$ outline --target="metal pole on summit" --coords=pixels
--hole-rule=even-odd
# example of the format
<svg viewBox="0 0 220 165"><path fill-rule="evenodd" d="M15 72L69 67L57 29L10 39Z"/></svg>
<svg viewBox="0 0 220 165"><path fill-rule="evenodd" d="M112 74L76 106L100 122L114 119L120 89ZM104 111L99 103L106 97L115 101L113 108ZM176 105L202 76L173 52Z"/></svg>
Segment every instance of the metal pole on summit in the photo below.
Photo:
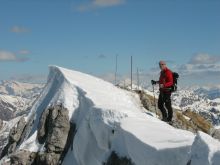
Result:
<svg viewBox="0 0 220 165"><path fill-rule="evenodd" d="M116 55L116 62L115 75L115 85L117 85L117 73L118 63L117 65L118 61L118 55Z"/></svg>
<svg viewBox="0 0 220 165"><path fill-rule="evenodd" d="M139 91L139 69L137 67L137 88Z"/></svg>
<svg viewBox="0 0 220 165"><path fill-rule="evenodd" d="M131 58L131 91L132 89L132 62L133 64L132 59L132 55Z"/></svg>

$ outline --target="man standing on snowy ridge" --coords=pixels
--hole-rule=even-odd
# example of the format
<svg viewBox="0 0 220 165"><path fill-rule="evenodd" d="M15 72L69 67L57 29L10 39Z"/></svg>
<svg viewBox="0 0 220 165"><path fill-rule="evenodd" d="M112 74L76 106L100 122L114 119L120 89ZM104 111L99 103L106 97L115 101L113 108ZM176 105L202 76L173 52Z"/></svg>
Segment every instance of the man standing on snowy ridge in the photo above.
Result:
<svg viewBox="0 0 220 165"><path fill-rule="evenodd" d="M171 91L173 84L173 76L172 71L167 68L166 63L165 61L160 61L159 64L159 66L161 70L160 74L159 81L157 81L151 80L152 85L159 84L159 88L160 92L158 102L158 107L160 110L162 114L162 120L168 122L172 122L173 112L171 102Z"/></svg>

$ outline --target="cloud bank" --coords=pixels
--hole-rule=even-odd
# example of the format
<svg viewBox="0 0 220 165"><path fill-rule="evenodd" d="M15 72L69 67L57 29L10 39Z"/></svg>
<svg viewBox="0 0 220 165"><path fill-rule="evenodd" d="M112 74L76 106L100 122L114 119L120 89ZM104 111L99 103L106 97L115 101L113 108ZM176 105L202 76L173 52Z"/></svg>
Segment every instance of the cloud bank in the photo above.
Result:
<svg viewBox="0 0 220 165"><path fill-rule="evenodd" d="M15 53L9 51L1 50L0 51L0 61L2 62L7 61L22 62L30 60L29 59L28 57L19 56Z"/></svg>
<svg viewBox="0 0 220 165"><path fill-rule="evenodd" d="M118 6L123 4L127 1L125 0L93 0L89 2L84 4L79 5L76 9L78 11L82 12L94 10L104 8L116 6Z"/></svg>
<svg viewBox="0 0 220 165"><path fill-rule="evenodd" d="M30 31L30 30L24 27L19 26L15 25L17 26L13 26L10 31L14 33L26 33Z"/></svg>
<svg viewBox="0 0 220 165"><path fill-rule="evenodd" d="M176 66L172 69L180 73L180 79L184 85L191 84L197 85L208 84L220 84L220 56L216 56L205 53L196 53L198 54L194 54L188 62L188 63Z"/></svg>

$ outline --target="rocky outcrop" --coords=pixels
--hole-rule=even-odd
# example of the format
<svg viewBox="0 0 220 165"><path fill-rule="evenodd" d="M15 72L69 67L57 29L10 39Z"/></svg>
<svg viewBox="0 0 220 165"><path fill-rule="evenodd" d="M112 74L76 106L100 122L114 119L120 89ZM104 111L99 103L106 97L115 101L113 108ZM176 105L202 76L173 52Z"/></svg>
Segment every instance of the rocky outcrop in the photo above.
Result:
<svg viewBox="0 0 220 165"><path fill-rule="evenodd" d="M199 111L199 114L205 118L207 120L214 125L219 125L220 123L220 111L214 108L213 108L209 111Z"/></svg>
<svg viewBox="0 0 220 165"><path fill-rule="evenodd" d="M131 160L125 157L120 157L113 151L107 161L107 163L103 163L103 165L134 165Z"/></svg>
<svg viewBox="0 0 220 165"><path fill-rule="evenodd" d="M40 152L42 153L38 153L37 158L36 156L34 163L32 164L37 165L41 164L44 165L56 165L61 164L61 161L58 160L60 160L60 156L59 152L58 154L52 152L50 153Z"/></svg>
<svg viewBox="0 0 220 165"><path fill-rule="evenodd" d="M17 125L16 125L11 129L9 134L8 143L4 148L1 155L1 158L15 151L16 147L19 142L24 129L26 124L24 117L23 117L18 121Z"/></svg>
<svg viewBox="0 0 220 165"><path fill-rule="evenodd" d="M66 146L67 141L70 130L70 125L68 113L69 111L61 105L57 105L57 106L48 109L44 111L41 117L40 123L39 124L37 138L40 144L45 144L46 153L40 153L37 155L36 162L39 163L48 164L52 162L57 163L60 159L63 152Z"/></svg>
<svg viewBox="0 0 220 165"><path fill-rule="evenodd" d="M0 118L0 132L3 126L3 122Z"/></svg>
<svg viewBox="0 0 220 165"><path fill-rule="evenodd" d="M160 111L157 107L157 99L155 97L148 95L142 90L136 90L135 92L139 95L140 99L141 102L144 108L151 112L155 113L159 116L162 117L160 113L158 112Z"/></svg>
<svg viewBox="0 0 220 165"><path fill-rule="evenodd" d="M10 111L9 108L10 108L8 104L1 103L0 110L0 119L7 121L8 121L14 118L14 112Z"/></svg>
<svg viewBox="0 0 220 165"><path fill-rule="evenodd" d="M43 144L43 143L47 144L45 145L47 152L54 152L58 153L63 151L67 140L69 130L70 130L69 116L68 115L69 111L61 106L55 106L54 108L50 108L45 111L42 115L38 131L38 136L37 136L39 143Z"/></svg>
<svg viewBox="0 0 220 165"><path fill-rule="evenodd" d="M61 164L70 146L72 146L73 138L75 134L75 125L69 121L69 111L61 105L56 105L45 110L42 114L38 125L37 140L40 144L44 144L45 150L44 152L40 151L36 153L25 151L19 150L15 151L17 144L22 140L25 133L22 133L25 127L25 123L24 118L21 118L16 127L11 130L9 138L9 142L3 151L2 156L9 155L11 165L12 164L23 164L21 165L35 164L54 165Z"/></svg>
<svg viewBox="0 0 220 165"><path fill-rule="evenodd" d="M219 140L220 142L220 129L215 129L214 131L213 129L212 136L212 137Z"/></svg>
<svg viewBox="0 0 220 165"><path fill-rule="evenodd" d="M33 160L35 159L36 155L36 153L29 152L29 151L22 150L20 151L15 153L11 155L10 156L10 164L17 165L29 165L33 164Z"/></svg>

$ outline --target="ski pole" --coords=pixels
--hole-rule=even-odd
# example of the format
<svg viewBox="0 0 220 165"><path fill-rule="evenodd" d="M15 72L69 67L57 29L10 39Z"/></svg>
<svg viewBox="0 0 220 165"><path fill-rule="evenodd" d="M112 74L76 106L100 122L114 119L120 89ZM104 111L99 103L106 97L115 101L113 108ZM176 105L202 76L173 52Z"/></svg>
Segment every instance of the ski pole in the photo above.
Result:
<svg viewBox="0 0 220 165"><path fill-rule="evenodd" d="M154 85L152 85L153 89L154 102L155 111L157 118L158 116L156 108L156 101L154 89Z"/></svg>

